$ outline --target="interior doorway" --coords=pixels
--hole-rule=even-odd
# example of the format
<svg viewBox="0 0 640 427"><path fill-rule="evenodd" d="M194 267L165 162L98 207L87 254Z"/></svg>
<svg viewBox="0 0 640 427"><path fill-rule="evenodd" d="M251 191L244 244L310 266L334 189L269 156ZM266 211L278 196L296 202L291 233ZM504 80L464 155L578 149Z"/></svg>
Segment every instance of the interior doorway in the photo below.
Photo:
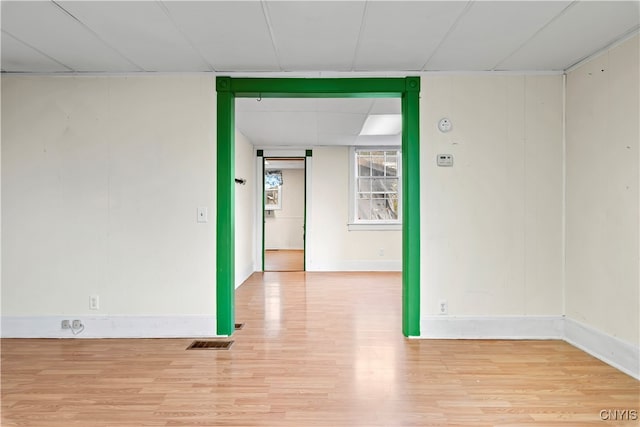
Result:
<svg viewBox="0 0 640 427"><path fill-rule="evenodd" d="M420 77L387 78L234 78L226 76L216 76L217 103L216 198L216 330L218 335L232 335L235 323L234 292L235 244L234 229L234 163L235 97L270 98L297 97L302 98L325 98L329 97L348 98L400 98L402 109L402 196L403 202L402 223L402 333L407 336L420 336L420 164L419 111Z"/></svg>
<svg viewBox="0 0 640 427"><path fill-rule="evenodd" d="M263 198L264 202L263 217L263 246L262 250L263 264L263 271L305 271L306 189L306 162L304 157L290 157L286 158L270 157L263 157Z"/></svg>

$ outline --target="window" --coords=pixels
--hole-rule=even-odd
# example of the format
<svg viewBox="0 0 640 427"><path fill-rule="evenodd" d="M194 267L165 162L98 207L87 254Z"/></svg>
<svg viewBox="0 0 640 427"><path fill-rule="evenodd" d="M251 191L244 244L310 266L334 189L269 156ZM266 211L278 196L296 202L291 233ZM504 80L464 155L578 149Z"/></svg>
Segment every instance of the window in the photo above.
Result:
<svg viewBox="0 0 640 427"><path fill-rule="evenodd" d="M282 208L282 189L283 179L281 170L269 170L265 172L265 197L264 206L265 210L278 210Z"/></svg>
<svg viewBox="0 0 640 427"><path fill-rule="evenodd" d="M386 225L390 228L399 228L401 221L401 201L400 197L401 173L401 162L400 151L395 148L359 148L352 149L352 177L353 181L351 187L351 210L350 229L359 229L358 225L373 226L378 229L380 225Z"/></svg>

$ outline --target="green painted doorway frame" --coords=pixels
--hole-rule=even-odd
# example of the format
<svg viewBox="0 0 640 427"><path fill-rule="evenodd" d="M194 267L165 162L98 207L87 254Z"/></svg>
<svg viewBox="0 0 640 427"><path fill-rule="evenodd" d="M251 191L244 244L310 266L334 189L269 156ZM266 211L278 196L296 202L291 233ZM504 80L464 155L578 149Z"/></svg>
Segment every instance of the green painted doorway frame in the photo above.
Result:
<svg viewBox="0 0 640 427"><path fill-rule="evenodd" d="M403 221L402 232L403 247L402 262L402 331L405 336L420 336L420 224L419 111L420 77L390 78L235 78L220 75L216 79L217 102L216 241L216 302L217 334L229 336L233 333L235 324L234 294L235 290L235 240L234 208L235 162L234 138L235 130L235 98L249 97L262 98L400 98L402 107L402 196L403 204L402 217Z"/></svg>
<svg viewBox="0 0 640 427"><path fill-rule="evenodd" d="M265 163L266 159L277 159L280 157L274 156L264 156L264 150L257 150L257 157L261 159L261 176L260 191L262 192L261 201L262 201L261 216L262 231L261 236L261 248L262 260L261 265L263 273L265 270L265 254L266 248L265 244L266 240L265 211L265 174L266 170ZM304 208L303 219L303 266L302 271L306 271L306 237L307 215L307 159L312 156L312 150L305 150L305 156L287 156L284 158L297 158L304 161L304 189L303 204Z"/></svg>

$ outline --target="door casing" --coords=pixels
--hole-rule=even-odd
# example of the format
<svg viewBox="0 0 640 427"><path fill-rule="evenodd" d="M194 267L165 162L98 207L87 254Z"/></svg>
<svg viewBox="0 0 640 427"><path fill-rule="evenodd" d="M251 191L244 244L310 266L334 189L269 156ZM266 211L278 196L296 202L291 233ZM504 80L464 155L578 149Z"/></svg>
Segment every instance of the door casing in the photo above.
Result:
<svg viewBox="0 0 640 427"><path fill-rule="evenodd" d="M258 214L260 218L260 242L258 243L260 246L261 270L265 271L266 232L265 203L265 171L266 173L265 160L270 159L287 158L285 159L295 158L304 161L303 172L304 170L304 193L302 202L304 207L303 214L303 267L302 271L306 271L307 244L306 243L307 211L307 190L308 174L307 172L308 158L312 156L312 150L300 150L305 155L283 155L276 150L270 152L276 154L265 155L265 150L257 150L257 156L260 162L259 168L261 177L259 184L260 188L260 199L259 203L260 207Z"/></svg>
<svg viewBox="0 0 640 427"><path fill-rule="evenodd" d="M216 330L218 335L230 336L235 328L234 283L235 258L234 189L234 167L235 97L275 98L401 98L402 112L402 189L403 211L402 237L403 243L402 266L402 331L405 336L420 336L420 162L419 111L420 77L388 78L235 78L219 75L216 79L217 102L216 241Z"/></svg>

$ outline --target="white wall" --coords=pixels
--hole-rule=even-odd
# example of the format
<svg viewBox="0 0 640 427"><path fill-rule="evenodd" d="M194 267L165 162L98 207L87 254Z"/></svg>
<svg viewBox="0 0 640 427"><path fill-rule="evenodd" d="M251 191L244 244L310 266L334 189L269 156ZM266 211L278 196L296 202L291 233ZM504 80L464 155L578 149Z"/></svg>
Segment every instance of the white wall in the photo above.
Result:
<svg viewBox="0 0 640 427"><path fill-rule="evenodd" d="M235 288L240 285L254 272L256 248L255 225L255 194L256 190L255 161L256 156L253 144L243 134L236 130L235 135L235 177L245 179L245 185L235 184Z"/></svg>
<svg viewBox="0 0 640 427"><path fill-rule="evenodd" d="M204 332L215 333L215 84L212 75L97 77L47 77L2 75L2 316L112 316L198 316L205 321ZM196 207L208 207L209 223L196 223ZM100 311L89 310L89 295L100 295Z"/></svg>
<svg viewBox="0 0 640 427"><path fill-rule="evenodd" d="M423 318L421 333L426 336L431 335L439 300L448 300L448 316L561 316L563 311L562 256L563 149L562 144L562 76L440 76L428 75L422 78L421 111L421 312ZM453 168L436 167L436 154L454 154ZM441 134L435 125L442 116L452 120L453 131Z"/></svg>
<svg viewBox="0 0 640 427"><path fill-rule="evenodd" d="M282 169L283 183L281 190L281 199L282 209L272 210L272 216L265 216L265 249L286 249L299 250L304 249L303 229L304 223L305 199L305 169Z"/></svg>
<svg viewBox="0 0 640 427"><path fill-rule="evenodd" d="M612 336L637 345L640 341L640 316L639 189L639 99L640 95L639 74L639 36L630 39L567 74L566 139L567 152L566 181L566 311L567 317Z"/></svg>
<svg viewBox="0 0 640 427"><path fill-rule="evenodd" d="M384 231L348 231L347 226L349 215L349 147L314 147L313 152L312 177L307 198L310 198L310 220L307 225L308 230L307 237L307 271L377 271L401 271L402 247L402 239L400 230Z"/></svg>

